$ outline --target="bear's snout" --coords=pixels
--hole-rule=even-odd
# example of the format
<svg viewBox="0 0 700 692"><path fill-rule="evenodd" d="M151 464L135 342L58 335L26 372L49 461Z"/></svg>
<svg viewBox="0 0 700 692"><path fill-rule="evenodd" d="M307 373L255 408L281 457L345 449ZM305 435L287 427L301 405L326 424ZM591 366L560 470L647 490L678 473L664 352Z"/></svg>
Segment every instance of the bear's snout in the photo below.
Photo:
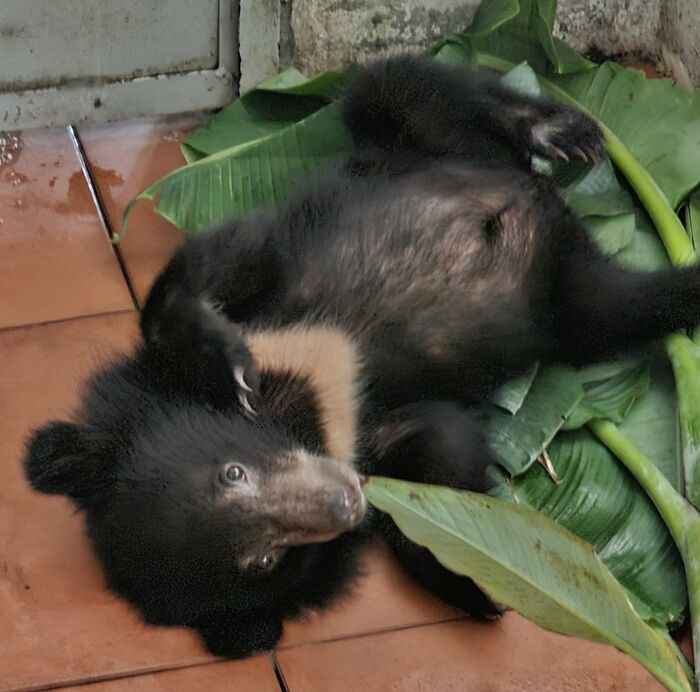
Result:
<svg viewBox="0 0 700 692"><path fill-rule="evenodd" d="M350 463L327 457L321 457L303 452L297 452L285 462L280 471L269 476L261 489L264 505L257 501L251 511L261 511L270 531L276 534L276 544L288 546L327 541L356 527L364 517L367 506L361 487L361 479Z"/></svg>
<svg viewBox="0 0 700 692"><path fill-rule="evenodd" d="M366 507L363 494L359 488L340 488L333 491L331 497L329 504L329 508L331 515L335 517L341 527L353 528L364 515L365 507Z"/></svg>

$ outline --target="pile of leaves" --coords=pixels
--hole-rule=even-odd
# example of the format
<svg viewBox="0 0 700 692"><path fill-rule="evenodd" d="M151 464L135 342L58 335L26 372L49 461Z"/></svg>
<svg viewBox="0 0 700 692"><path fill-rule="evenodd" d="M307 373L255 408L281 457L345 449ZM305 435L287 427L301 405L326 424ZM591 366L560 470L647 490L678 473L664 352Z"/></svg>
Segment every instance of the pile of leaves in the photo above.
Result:
<svg viewBox="0 0 700 692"><path fill-rule="evenodd" d="M652 352L578 371L561 367L540 367L498 392L486 413L493 447L507 471L490 497L374 477L365 487L370 502L391 514L403 532L432 551L448 569L470 576L492 597L550 630L614 645L637 659L671 690L694 689L695 676L668 633L690 613L696 647L700 633L700 433L700 336L678 333ZM597 65L580 56L552 35L556 0L485 0L468 31L448 38L429 52L435 59L498 70L512 88L534 95L542 93L587 112L602 125L610 160L603 165L533 163L555 178L564 198L605 252L628 266L653 269L696 262L694 244L700 241L700 95L689 93L669 80L647 80L642 73L610 62ZM280 206L298 184L325 164L344 158L351 143L339 115L338 99L353 71L349 68L308 79L292 68L243 96L193 133L181 146L187 163L139 195L127 211L140 199L157 199L156 211L187 232L192 234L257 208Z"/></svg>

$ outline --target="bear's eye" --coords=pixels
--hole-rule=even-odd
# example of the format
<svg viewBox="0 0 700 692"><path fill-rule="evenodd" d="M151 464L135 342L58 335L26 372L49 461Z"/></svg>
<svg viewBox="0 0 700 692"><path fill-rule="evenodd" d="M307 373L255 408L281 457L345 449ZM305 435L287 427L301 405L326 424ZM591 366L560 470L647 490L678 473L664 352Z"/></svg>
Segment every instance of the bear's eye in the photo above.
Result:
<svg viewBox="0 0 700 692"><path fill-rule="evenodd" d="M267 554L260 559L255 565L255 569L262 571L266 571L270 569L274 565L275 561L273 554Z"/></svg>
<svg viewBox="0 0 700 692"><path fill-rule="evenodd" d="M228 484L234 484L246 480L246 475L245 470L240 465L232 464L224 468L222 474L222 480Z"/></svg>

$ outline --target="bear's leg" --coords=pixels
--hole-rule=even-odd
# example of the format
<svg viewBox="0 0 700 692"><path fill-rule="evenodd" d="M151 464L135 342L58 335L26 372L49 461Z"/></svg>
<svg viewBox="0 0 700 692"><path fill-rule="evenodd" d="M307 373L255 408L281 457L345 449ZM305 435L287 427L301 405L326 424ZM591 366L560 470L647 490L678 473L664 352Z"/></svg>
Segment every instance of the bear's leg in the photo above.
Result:
<svg viewBox="0 0 700 692"><path fill-rule="evenodd" d="M372 450L377 462L377 473L404 480L441 485L467 490L484 491L490 486L488 471L495 464L488 446L482 425L465 409L454 401L438 401L426 400L403 406L392 411L382 419L373 436Z"/></svg>
<svg viewBox="0 0 700 692"><path fill-rule="evenodd" d="M374 442L378 474L416 482L436 484L462 489L482 491L489 487L488 468L494 464L481 427L468 411L451 401L424 401L402 407L392 412L377 430ZM402 535L389 516L385 515L381 518L382 531L402 567L422 586L446 602L459 608L474 617L491 619L500 616L501 610L470 579L456 575L442 566L428 550L415 544Z"/></svg>
<svg viewBox="0 0 700 692"><path fill-rule="evenodd" d="M579 158L597 161L602 159L605 152L600 131L595 122L583 113L545 99L531 98L511 91L490 75L420 57L399 56L375 62L364 69L349 87L344 99L344 119L353 136L359 153L374 146L389 153L410 152L433 156L484 156L502 145L507 146L517 159L525 164L533 153L560 159Z"/></svg>
<svg viewBox="0 0 700 692"><path fill-rule="evenodd" d="M224 409L239 408L250 415L258 383L258 376L250 353L238 325L251 318L274 293L281 279L281 260L272 248L269 229L241 222L187 240L177 251L150 291L141 318L141 326L146 346L142 354L149 372L158 379L162 389Z"/></svg>
<svg viewBox="0 0 700 692"><path fill-rule="evenodd" d="M700 267L651 271L634 271L623 268L615 259L603 256L579 230L563 223L560 232L570 239L570 249L561 260L552 289L554 319L552 323L557 347L553 355L555 360L579 365L616 356L643 346L679 329L691 329L700 324ZM567 223L578 224L573 218Z"/></svg>
<svg viewBox="0 0 700 692"><path fill-rule="evenodd" d="M458 608L475 619L493 620L499 617L504 610L488 598L472 580L449 571L438 562L429 550L414 543L404 536L389 517L385 515L381 517L382 533L402 568L414 581L446 603Z"/></svg>

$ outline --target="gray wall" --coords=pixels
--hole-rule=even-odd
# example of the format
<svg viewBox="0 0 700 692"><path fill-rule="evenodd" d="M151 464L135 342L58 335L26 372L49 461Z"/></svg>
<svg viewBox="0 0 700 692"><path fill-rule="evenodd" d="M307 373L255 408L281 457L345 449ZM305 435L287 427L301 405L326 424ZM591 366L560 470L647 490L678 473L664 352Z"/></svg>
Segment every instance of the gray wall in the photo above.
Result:
<svg viewBox="0 0 700 692"><path fill-rule="evenodd" d="M236 93L238 76L242 93L287 66L294 65L309 76L351 60L363 61L392 52L420 50L469 25L480 0L197 0L23 0L0 0L0 128L20 128L116 119L158 113L215 108L230 102ZM582 53L594 48L609 56L630 55L650 59L685 85L700 85L700 0L560 0L556 31Z"/></svg>
<svg viewBox="0 0 700 692"><path fill-rule="evenodd" d="M236 93L238 68L238 0L96 0L0 0L0 129L20 129L110 120L151 114L215 108L229 103Z"/></svg>
<svg viewBox="0 0 700 692"><path fill-rule="evenodd" d="M688 86L691 82L700 87L700 0L559 0L557 33L579 51L584 52L594 47L607 56L630 54L641 56L656 62L661 70L666 71Z"/></svg>
<svg viewBox="0 0 700 692"><path fill-rule="evenodd" d="M465 28L469 24L479 0L241 0L240 26L241 90L246 90L281 67L292 64L309 75L351 59L364 60L393 51L416 50L428 46L445 34ZM650 58L682 81L692 80L700 86L700 0L559 0L557 33L582 53L594 48L610 56L629 54Z"/></svg>

